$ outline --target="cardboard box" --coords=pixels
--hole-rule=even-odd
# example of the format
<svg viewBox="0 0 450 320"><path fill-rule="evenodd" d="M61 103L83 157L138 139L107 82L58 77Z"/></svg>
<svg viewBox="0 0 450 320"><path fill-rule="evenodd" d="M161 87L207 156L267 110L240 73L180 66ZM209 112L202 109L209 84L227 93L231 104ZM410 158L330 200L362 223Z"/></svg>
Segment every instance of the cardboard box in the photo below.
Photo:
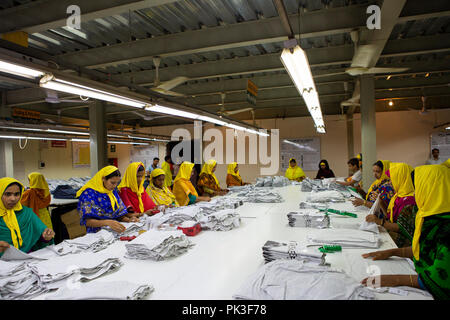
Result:
<svg viewBox="0 0 450 320"><path fill-rule="evenodd" d="M86 234L86 227L81 225L80 224L80 217L78 212L76 208L60 216L62 221L65 225L69 235L70 239L73 239L82 236Z"/></svg>

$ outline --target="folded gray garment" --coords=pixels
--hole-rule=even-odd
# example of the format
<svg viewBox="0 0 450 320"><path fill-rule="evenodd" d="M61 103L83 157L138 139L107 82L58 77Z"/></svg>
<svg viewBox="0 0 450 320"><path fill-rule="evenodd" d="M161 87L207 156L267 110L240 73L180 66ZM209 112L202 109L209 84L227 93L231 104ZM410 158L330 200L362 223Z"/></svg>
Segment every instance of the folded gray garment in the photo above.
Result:
<svg viewBox="0 0 450 320"><path fill-rule="evenodd" d="M323 229L321 228L328 228L330 225L330 219L328 215L321 213L317 212L317 210L313 209L312 210L308 210L301 212L291 212L287 214L288 220L291 227L315 228Z"/></svg>
<svg viewBox="0 0 450 320"><path fill-rule="evenodd" d="M298 243L294 241L275 241L269 240L264 244L263 248L263 256L266 263L270 262L277 259L287 259L300 260L311 261L321 265L325 264L325 260L326 254L322 253L316 249L315 250L307 249Z"/></svg>
<svg viewBox="0 0 450 320"><path fill-rule="evenodd" d="M227 209L218 211L205 216L200 220L201 227L206 230L221 231L228 231L235 228L239 227L241 221L240 216L235 210L231 209Z"/></svg>
<svg viewBox="0 0 450 320"><path fill-rule="evenodd" d="M261 267L245 281L233 296L234 299L275 300L370 300L375 299L374 293L340 270L335 270L328 266L321 266L316 263L303 260L275 260Z"/></svg>
<svg viewBox="0 0 450 320"><path fill-rule="evenodd" d="M65 286L61 287L54 293L46 297L47 300L137 300L144 299L154 291L154 286L147 284L136 284L125 281L115 281L109 282L93 281L88 283L82 283L72 288Z"/></svg>

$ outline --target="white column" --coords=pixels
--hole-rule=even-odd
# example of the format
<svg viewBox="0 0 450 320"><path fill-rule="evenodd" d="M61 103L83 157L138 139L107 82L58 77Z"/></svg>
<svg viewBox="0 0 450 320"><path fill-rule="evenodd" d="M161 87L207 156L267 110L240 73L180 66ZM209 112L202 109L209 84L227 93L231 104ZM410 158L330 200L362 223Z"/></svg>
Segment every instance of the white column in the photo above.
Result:
<svg viewBox="0 0 450 320"><path fill-rule="evenodd" d="M353 158L354 156L354 139L353 120L353 113L348 113L347 112L346 117L347 138L348 159Z"/></svg>
<svg viewBox="0 0 450 320"><path fill-rule="evenodd" d="M95 175L97 172L108 164L107 159L107 139L106 116L106 102L101 101L97 101L89 106L89 111L90 145L90 154L91 172L91 176Z"/></svg>
<svg viewBox="0 0 450 320"><path fill-rule="evenodd" d="M0 138L0 178L5 177L14 177L13 155L13 150L12 141L10 140L1 140Z"/></svg>

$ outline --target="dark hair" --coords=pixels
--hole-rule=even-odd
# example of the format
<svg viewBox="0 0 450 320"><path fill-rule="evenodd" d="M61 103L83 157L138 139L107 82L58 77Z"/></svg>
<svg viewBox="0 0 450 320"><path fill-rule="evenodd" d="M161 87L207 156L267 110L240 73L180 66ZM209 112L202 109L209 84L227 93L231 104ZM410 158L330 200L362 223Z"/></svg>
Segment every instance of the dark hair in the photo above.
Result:
<svg viewBox="0 0 450 320"><path fill-rule="evenodd" d="M346 163L353 165L353 166L357 166L358 170L359 168L359 160L356 158L352 158Z"/></svg>
<svg viewBox="0 0 450 320"><path fill-rule="evenodd" d="M145 171L145 169L141 164L138 168L138 172Z"/></svg>
<svg viewBox="0 0 450 320"><path fill-rule="evenodd" d="M414 169L411 173L411 177L413 186L415 189L415 173Z"/></svg>
<svg viewBox="0 0 450 320"><path fill-rule="evenodd" d="M380 161L376 161L373 165L375 166L375 165L379 167L379 169L380 167L382 171L384 167L382 161L378 160Z"/></svg>
<svg viewBox="0 0 450 320"><path fill-rule="evenodd" d="M166 155L164 159L166 161L168 161L170 159L171 161L171 156L170 155Z"/></svg>
<svg viewBox="0 0 450 320"><path fill-rule="evenodd" d="M432 151L433 153L435 150L439 152L439 149L435 148L433 148Z"/></svg>
<svg viewBox="0 0 450 320"><path fill-rule="evenodd" d="M21 194L23 190L21 189L23 189L21 185L17 182L12 182L12 183L8 185L5 189L6 192L6 189L13 185L17 185L19 188Z"/></svg>
<svg viewBox="0 0 450 320"><path fill-rule="evenodd" d="M105 177L106 180L108 180L114 177L121 177L121 174L119 170L117 170L115 171L110 174L106 176Z"/></svg>
<svg viewBox="0 0 450 320"><path fill-rule="evenodd" d="M161 160L157 157L153 158L153 161L156 160L160 161L158 160Z"/></svg>
<svg viewBox="0 0 450 320"><path fill-rule="evenodd" d="M319 169L321 169L321 163L324 163L326 167L327 170L331 169L329 168L329 164L328 164L327 160L323 159L319 162Z"/></svg>
<svg viewBox="0 0 450 320"><path fill-rule="evenodd" d="M289 162L289 163L294 162L296 163L296 160L292 158Z"/></svg>

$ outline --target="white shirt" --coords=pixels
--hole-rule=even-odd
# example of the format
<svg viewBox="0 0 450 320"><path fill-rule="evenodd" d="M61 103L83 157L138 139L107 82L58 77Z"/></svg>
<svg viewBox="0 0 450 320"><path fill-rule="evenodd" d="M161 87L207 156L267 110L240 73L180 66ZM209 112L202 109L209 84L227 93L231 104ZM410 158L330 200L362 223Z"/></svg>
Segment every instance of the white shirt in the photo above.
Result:
<svg viewBox="0 0 450 320"><path fill-rule="evenodd" d="M440 159L442 158L438 158L437 160L434 160L434 158L430 158L432 159L427 160L426 164L429 165L436 164L440 164L444 162L445 161Z"/></svg>
<svg viewBox="0 0 450 320"><path fill-rule="evenodd" d="M357 182L353 184L356 185L358 185L356 184L360 182L362 178L362 174L361 170L359 170L353 174L352 179L355 181Z"/></svg>

